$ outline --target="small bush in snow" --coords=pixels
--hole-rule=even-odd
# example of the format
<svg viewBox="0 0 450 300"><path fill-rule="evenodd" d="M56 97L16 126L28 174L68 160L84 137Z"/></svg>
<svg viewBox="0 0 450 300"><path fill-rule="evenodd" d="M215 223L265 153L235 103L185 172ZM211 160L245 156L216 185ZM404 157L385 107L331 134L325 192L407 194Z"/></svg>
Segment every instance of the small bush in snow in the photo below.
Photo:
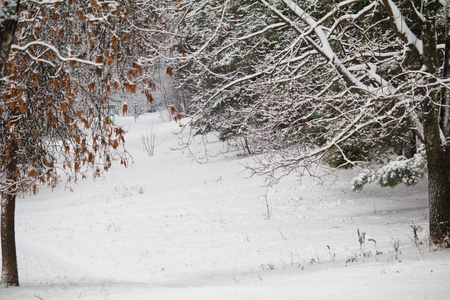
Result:
<svg viewBox="0 0 450 300"><path fill-rule="evenodd" d="M365 184L372 182L377 182L380 186L385 187L389 186L393 187L399 184L403 183L409 186L418 183L419 179L423 177L426 172L427 163L425 150L423 148L409 160L402 156L401 156L395 161L390 162L376 171L371 171L360 174L352 180L352 186L353 190L361 190Z"/></svg>
<svg viewBox="0 0 450 300"><path fill-rule="evenodd" d="M156 131L153 125L153 124L148 128L147 128L145 132L140 134L140 140L142 144L142 148L149 156L153 156L156 145L155 143L156 141Z"/></svg>

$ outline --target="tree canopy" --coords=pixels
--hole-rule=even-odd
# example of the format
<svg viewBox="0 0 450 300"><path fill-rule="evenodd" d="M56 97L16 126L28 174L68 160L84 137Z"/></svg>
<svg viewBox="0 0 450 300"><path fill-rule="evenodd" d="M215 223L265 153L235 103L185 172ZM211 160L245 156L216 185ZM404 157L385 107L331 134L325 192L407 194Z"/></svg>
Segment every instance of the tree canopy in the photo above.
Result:
<svg viewBox="0 0 450 300"><path fill-rule="evenodd" d="M427 159L430 188L430 220L431 235L437 242L447 240L450 230L449 177L443 166L450 166L448 74L449 23L446 13L447 1L396 1L388 0L306 1L281 0L237 1L185 1L179 4L186 8L183 19L186 23L179 53L178 71L180 84L189 87L193 92L192 126L201 134L211 131L219 131L222 138L245 139L247 147L254 153L264 153L254 171L276 179L285 173L325 163L333 167L372 166L374 161L380 163L387 161L394 154L405 154L405 158L412 159L417 144L424 144Z"/></svg>

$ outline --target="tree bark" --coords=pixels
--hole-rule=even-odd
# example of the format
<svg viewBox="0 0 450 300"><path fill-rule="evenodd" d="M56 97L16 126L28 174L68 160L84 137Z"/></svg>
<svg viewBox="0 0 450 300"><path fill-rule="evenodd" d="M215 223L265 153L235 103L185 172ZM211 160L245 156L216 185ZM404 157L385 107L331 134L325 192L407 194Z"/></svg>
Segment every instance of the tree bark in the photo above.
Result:
<svg viewBox="0 0 450 300"><path fill-rule="evenodd" d="M428 168L428 190L430 217L429 216L430 238L434 244L450 247L450 148L441 138L445 131L441 128L442 122L442 114L439 113L440 93L436 90L432 90L425 98L422 104L422 113ZM430 74L437 75L438 71L436 40L436 23L435 14L430 13L431 17L423 23L422 35L424 48L424 64Z"/></svg>
<svg viewBox="0 0 450 300"><path fill-rule="evenodd" d="M1 218L0 222L1 236L2 262L1 284L5 286L19 286L15 236L15 217L16 187L15 178L17 163L14 157L12 160L3 168L5 179L8 184L12 183L12 187L8 188L2 195L1 202ZM18 15L20 0L3 1L0 5L0 10L2 18L0 20L0 76L3 76L4 66L8 59L11 46L13 42L18 20Z"/></svg>
<svg viewBox="0 0 450 300"><path fill-rule="evenodd" d="M429 208L430 214L429 218L430 236L433 243L445 247L450 247L450 170L450 156L448 151L435 151L427 150L428 162L428 178ZM440 153L442 156L438 157Z"/></svg>
<svg viewBox="0 0 450 300"><path fill-rule="evenodd" d="M442 145L440 140L438 110L431 99L426 99L423 104L423 119L425 142L427 156L428 172L428 192L430 216L429 217L430 237L433 243L439 245L446 247L450 247L450 171L450 148ZM435 99L438 99L438 93L434 92Z"/></svg>
<svg viewBox="0 0 450 300"><path fill-rule="evenodd" d="M4 286L19 286L17 259L15 237L15 205L16 195L6 194L2 195L1 208L2 212L1 217L1 238L2 260L2 269L1 284Z"/></svg>
<svg viewBox="0 0 450 300"><path fill-rule="evenodd" d="M7 186L5 191L2 193L1 206L1 222L0 220L1 236L2 262L2 267L1 284L4 286L18 286L19 284L15 236L15 209L17 189L17 161L15 157L13 157L6 165L4 169L4 174ZM11 147L14 154L18 151L16 143L13 140Z"/></svg>
<svg viewBox="0 0 450 300"><path fill-rule="evenodd" d="M442 78L450 78L450 1L446 1L445 12L445 42L444 61ZM449 93L445 87L441 91L440 125L443 131L445 136L450 135L450 131L449 116L450 112L449 109L450 101L450 97Z"/></svg>
<svg viewBox="0 0 450 300"><path fill-rule="evenodd" d="M439 132L440 128L438 115L439 115L438 109L430 99L426 99L423 105L424 113L424 126L425 144L427 156L428 174L429 221L430 232L430 236L432 243L446 247L450 247L450 168L450 147L442 145ZM435 99L438 99L438 92L434 92Z"/></svg>

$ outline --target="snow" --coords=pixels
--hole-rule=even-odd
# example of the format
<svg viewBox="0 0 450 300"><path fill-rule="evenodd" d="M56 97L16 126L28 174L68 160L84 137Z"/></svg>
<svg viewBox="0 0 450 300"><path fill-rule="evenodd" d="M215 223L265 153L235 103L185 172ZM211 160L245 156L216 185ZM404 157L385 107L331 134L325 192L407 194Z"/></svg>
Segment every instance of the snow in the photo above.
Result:
<svg viewBox="0 0 450 300"><path fill-rule="evenodd" d="M321 183L305 176L300 181L293 174L271 188L266 188L262 177L249 177L242 165L253 162L251 158L223 152L225 146L211 136L206 146L212 155L207 163L199 164L183 151L176 151L180 128L175 122L164 122L158 113L141 115L135 124L133 117L117 117L116 121L127 129L127 148L133 156L134 164L128 169L116 164L109 173L95 181L80 181L71 193L62 187L53 191L42 189L38 195L20 199L17 204L16 228L19 271L21 286L17 288L0 288L0 299L159 299L367 299L447 299L450 292L450 250L431 251L426 243L428 211L425 180L412 187L383 188L368 184L361 192L352 192L350 181L359 171L346 171ZM148 156L141 146L140 137L152 125L156 134L155 156ZM424 228L418 237L423 244L415 245L412 225ZM201 143L192 145L191 150L200 155L204 149ZM365 243L361 246L356 232L365 232ZM400 246L397 252L394 247L397 242Z"/></svg>

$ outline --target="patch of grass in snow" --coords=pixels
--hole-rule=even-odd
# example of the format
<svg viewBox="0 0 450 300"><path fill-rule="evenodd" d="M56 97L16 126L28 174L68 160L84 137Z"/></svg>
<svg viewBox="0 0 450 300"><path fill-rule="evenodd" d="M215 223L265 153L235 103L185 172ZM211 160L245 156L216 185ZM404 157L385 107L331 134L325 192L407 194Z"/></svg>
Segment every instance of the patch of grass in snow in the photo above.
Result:
<svg viewBox="0 0 450 300"><path fill-rule="evenodd" d="M114 189L116 193L120 193L122 197L126 198L134 196L140 194L144 194L144 190L143 186L139 185L133 186L135 185L128 186L122 183L121 185L114 187Z"/></svg>

